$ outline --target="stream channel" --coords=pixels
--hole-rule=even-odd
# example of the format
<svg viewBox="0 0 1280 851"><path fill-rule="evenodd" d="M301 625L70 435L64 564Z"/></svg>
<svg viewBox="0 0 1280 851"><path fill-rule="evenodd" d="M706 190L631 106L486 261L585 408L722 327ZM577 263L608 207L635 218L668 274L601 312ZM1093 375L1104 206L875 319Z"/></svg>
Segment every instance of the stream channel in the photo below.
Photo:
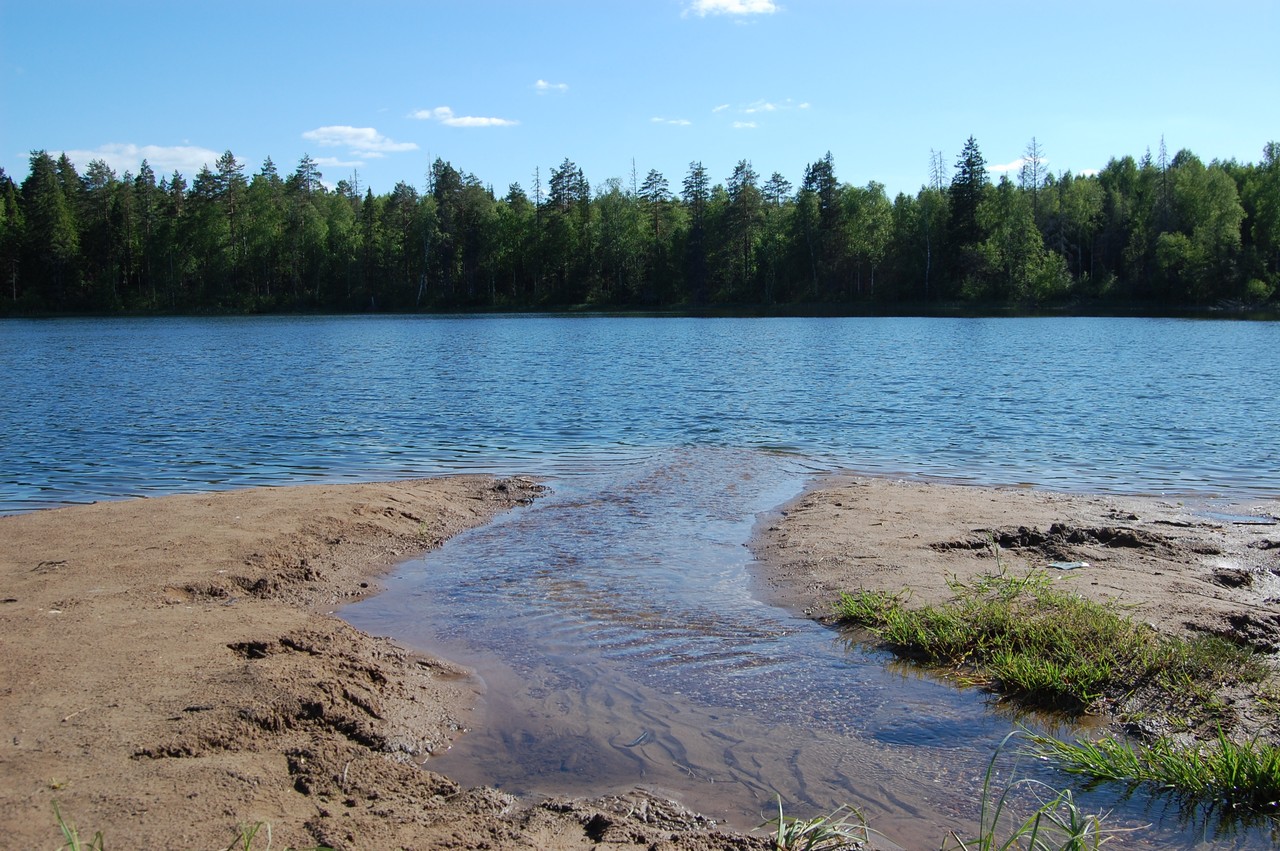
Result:
<svg viewBox="0 0 1280 851"><path fill-rule="evenodd" d="M984 692L943 683L807 619L761 602L753 594L749 542L757 520L799 494L814 472L801 456L757 451L686 447L580 469L550 482L551 493L398 568L382 594L343 609L340 615L358 627L466 665L473 670L479 699L473 718L449 751L432 756L427 765L467 786L484 784L522 795L594 796L644 786L739 829L750 830L775 812L779 795L791 814L815 816L847 803L860 809L873 828L906 848L938 848L949 829L971 837L978 822L984 773L998 750L1000 778L1041 780L1053 790L1071 785L1067 777L1000 744L1020 724L1066 736L1074 732L1063 723L1014 715ZM1125 848L1271 847L1262 835L1224 836L1158 802L1105 788L1077 795L1092 811L1109 810L1108 828L1152 826L1125 838ZM1030 785L1023 806L1032 810Z"/></svg>
<svg viewBox="0 0 1280 851"><path fill-rule="evenodd" d="M961 318L904 317L738 318L478 315L0 320L0 514L103 499L305 482L368 481L462 472L543 475L553 492L402 567L383 594L343 611L356 624L474 669L479 703L453 748L428 763L465 784L494 784L515 793L597 795L644 785L738 828L759 825L780 794L791 814L811 816L848 802L862 808L873 827L907 847L937 849L952 826L967 833L977 823L983 773L1004 736L1020 722L980 691L960 691L753 596L749 543L760 514L779 508L819 472L840 469L1077 491L1238 497L1275 494L1280 475L1280 395L1273 386L1280 323L1091 317ZM1124 839L1124 847L1274 846L1261 831L1223 838L1153 803L1103 788L1082 795L1091 810L1112 810L1109 826L1156 825ZM1001 755L1001 778L1030 777L1061 789L1069 779L1028 760L1008 766Z"/></svg>

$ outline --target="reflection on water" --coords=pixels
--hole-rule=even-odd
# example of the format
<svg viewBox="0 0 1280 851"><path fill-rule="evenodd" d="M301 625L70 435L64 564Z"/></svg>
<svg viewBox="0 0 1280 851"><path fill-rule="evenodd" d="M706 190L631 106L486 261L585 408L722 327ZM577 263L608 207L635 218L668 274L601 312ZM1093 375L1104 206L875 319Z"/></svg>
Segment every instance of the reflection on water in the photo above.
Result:
<svg viewBox="0 0 1280 851"><path fill-rule="evenodd" d="M0 513L103 498L305 481L369 480L457 471L568 475L684 444L782 449L803 454L823 467L1077 490L1274 496L1280 477L1280 399L1261 370L1280 348L1280 324L1096 318L1026 319L836 318L726 319L489 316L483 317L291 317L0 321Z"/></svg>
<svg viewBox="0 0 1280 851"><path fill-rule="evenodd" d="M382 595L344 609L342 615L362 629L385 634L473 667L483 681L481 708L452 751L432 758L430 766L466 784L495 784L512 792L588 795L644 784L743 829L758 825L778 794L796 811L815 813L848 803L863 810L877 829L908 847L936 847L949 828L963 833L975 824L983 776L1002 739L1020 723L1044 725L997 708L981 691L959 689L888 661L826 628L755 600L749 592L747 544L756 516L798 494L808 473L796 457L777 454L692 448L651 454L650 458L553 483L553 495L449 541L441 550L401 568ZM1191 846L1174 822L1125 847ZM1023 759L1018 774L1062 784L1045 766ZM1131 825L1146 818L1131 802L1112 822ZM1097 807L1117 806L1113 790L1084 796Z"/></svg>
<svg viewBox="0 0 1280 851"><path fill-rule="evenodd" d="M745 828L757 822L775 794L814 811L857 803L880 829L914 847L937 847L944 827L972 824L987 759L1015 721L988 707L982 695L887 669L882 658L841 644L831 632L751 599L744 576L752 518L796 493L809 470L837 468L1075 490L1274 497L1280 476L1280 401L1264 368L1280 348L1280 324L1131 319L726 319L494 316L490 317L357 317L0 321L0 513L103 498L308 481L370 480L458 471L551 475L556 494L450 542L426 561L408 565L387 593L347 612L353 621L472 665L485 680L484 703L474 728L438 765L460 779L524 790L592 792L642 781ZM1151 848L1193 844L1171 819L1100 791L1085 799L1117 808L1118 822L1160 821ZM1061 783L1039 765L1015 770Z"/></svg>

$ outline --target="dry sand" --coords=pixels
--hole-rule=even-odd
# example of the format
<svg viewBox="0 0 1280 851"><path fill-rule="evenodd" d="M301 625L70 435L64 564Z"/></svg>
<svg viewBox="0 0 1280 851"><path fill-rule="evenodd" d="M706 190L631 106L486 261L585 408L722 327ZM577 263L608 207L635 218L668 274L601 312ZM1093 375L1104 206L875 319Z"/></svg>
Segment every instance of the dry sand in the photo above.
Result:
<svg viewBox="0 0 1280 851"><path fill-rule="evenodd" d="M708 821L641 791L594 801L518 801L494 790L468 789L417 765L451 740L472 692L459 669L360 633L328 612L377 589L373 577L496 513L535 497L540 487L528 479L453 478L395 483L262 489L105 503L0 518L0 835L6 848L57 848L53 801L86 835L101 829L109 847L227 848L241 824L269 824L272 847L397 848L581 848L604 842L618 848L764 848L764 838L717 832ZM1117 598L1162 631L1221 631L1273 652L1280 644L1280 528L1215 520L1169 500L1081 496L847 477L824 480L760 526L756 547L760 593L774 602L824 618L840 591L858 588L908 589L920 603L948 597L947 577L965 578L994 569L991 541L1001 542L1001 564L1012 570L1053 560L1089 562L1059 579L1088 596ZM1247 510L1274 516L1280 504L1259 502Z"/></svg>

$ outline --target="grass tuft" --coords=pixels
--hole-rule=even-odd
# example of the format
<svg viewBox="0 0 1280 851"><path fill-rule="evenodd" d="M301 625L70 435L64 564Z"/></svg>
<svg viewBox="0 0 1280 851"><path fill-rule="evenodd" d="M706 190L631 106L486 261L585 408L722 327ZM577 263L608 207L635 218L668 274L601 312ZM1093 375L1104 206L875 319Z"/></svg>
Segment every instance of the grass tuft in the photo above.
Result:
<svg viewBox="0 0 1280 851"><path fill-rule="evenodd" d="M1250 686L1264 706L1280 697L1271 668L1261 655L1218 636L1202 635L1189 639L1164 636L1126 616L1113 605L1096 603L1057 588L1042 570L1015 577L1002 572L981 577L969 586L952 584L957 596L945 605L908 608L902 596L867 591L843 595L836 611L844 623L867 628L893 649L946 669L959 680L987 686L1026 706L1081 712L1097 705L1104 697L1120 702L1136 695L1172 728L1217 729L1216 741L1189 747L1165 735L1139 745L1107 737L1094 741L1062 742L1047 736L1031 735L1033 752L1069 772L1098 780L1173 792L1186 804L1215 811L1227 821L1246 822L1259 816L1280 817L1280 747L1263 742L1233 743L1220 726L1228 709L1219 692L1227 686ZM1034 818L1072 822L1074 804L1064 792ZM962 849L1007 847L980 843Z"/></svg>
<svg viewBox="0 0 1280 851"><path fill-rule="evenodd" d="M1090 851L1101 847L1119 832L1104 828L1104 816L1087 813L1080 808L1070 790L1055 791L1039 781L1028 779L1016 780L997 790L994 784L997 759L1010 740L1019 733L1015 731L1009 734L991 759L984 777L978 837L966 840L952 832L942 846L943 851L953 847L959 851ZM1014 814L1011 801L1017 792L1030 791L1039 804L1031 814L1021 818Z"/></svg>
<svg viewBox="0 0 1280 851"><path fill-rule="evenodd" d="M855 808L843 806L826 815L805 819L785 816L780 795L777 800L778 815L764 823L761 827L773 826L773 848L777 851L837 851L848 848L861 848L869 841L870 832L862 815Z"/></svg>
<svg viewBox="0 0 1280 851"><path fill-rule="evenodd" d="M81 840L78 832L74 825L61 814L58 804L54 800L53 807L55 818L64 840L58 851L104 851L104 837L101 831L97 832L87 844ZM266 847L262 851L271 851L272 840L270 823L257 822L252 824L242 824L237 827L235 839L226 847L225 851L254 851L256 839L265 830ZM317 846L311 851L333 851L326 846Z"/></svg>
<svg viewBox="0 0 1280 851"><path fill-rule="evenodd" d="M1221 806L1227 809L1259 814L1280 814L1280 746L1254 740L1243 743L1233 742L1220 729L1216 742L1192 746L1179 745L1165 737L1143 745L1136 745L1107 736L1094 741L1064 742L1047 736L1031 735L1033 753L1052 760L1064 771L1134 787L1147 786L1159 791L1168 791L1181 798Z"/></svg>
<svg viewBox="0 0 1280 851"><path fill-rule="evenodd" d="M1212 693L1226 683L1261 683L1270 675L1267 665L1251 651L1214 635L1187 640L1163 636L1119 612L1115 606L1094 602L1056 587L1044 571L1031 571L1022 577L1001 572L983 576L970 585L951 584L957 596L945 605L909 608L903 595L872 591L843 594L835 609L842 623L867 628L889 647L935 666L948 668L967 681L990 687L1028 706L1082 713L1104 695L1121 696L1150 685L1206 712L1213 708Z"/></svg>
<svg viewBox="0 0 1280 851"><path fill-rule="evenodd" d="M104 845L104 838L102 832L96 832L93 837L87 844L82 841L74 824L63 817L55 800L53 806L56 821L64 839L64 843L59 847L59 851L103 851Z"/></svg>

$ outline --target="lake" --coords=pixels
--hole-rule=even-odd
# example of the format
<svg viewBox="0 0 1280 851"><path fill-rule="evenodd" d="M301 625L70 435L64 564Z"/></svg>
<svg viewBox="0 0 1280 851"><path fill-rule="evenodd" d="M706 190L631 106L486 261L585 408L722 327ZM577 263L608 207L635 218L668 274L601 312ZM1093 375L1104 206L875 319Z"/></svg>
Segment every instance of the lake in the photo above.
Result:
<svg viewBox="0 0 1280 851"><path fill-rule="evenodd" d="M1216 495L1275 495L1280 467L1280 397L1273 377L1280 323L1100 318L956 319L901 318L741 319L486 316L162 319L1 320L0 510L13 511L71 502L188 490L309 481L342 481L472 470L567 475L674 446L716 446L794 452L817 470L834 468L1074 490Z"/></svg>
<svg viewBox="0 0 1280 851"><path fill-rule="evenodd" d="M994 708L983 694L937 683L752 596L746 546L756 517L795 495L816 473L836 469L1081 491L1144 492L1221 502L1280 494L1280 403L1270 365L1280 348L1280 323L1131 319L716 319L584 316L482 316L0 321L5 404L0 419L0 510L11 512L75 502L189 490L482 471L545 475L553 493L400 568L383 594L341 612L352 623L470 665L483 684L476 729L431 763L457 779L529 793L596 793L643 782L740 827L751 827L776 794L810 814L848 801L867 810L875 826L907 844L940 842L939 825L971 823L986 763L1017 720ZM1117 811L1118 824L1157 823L1144 840L1126 839L1126 847L1193 847L1220 842L1146 801L1121 802L1104 789L1085 801ZM1066 782L1045 766L1019 769L1049 784ZM1268 847L1267 836L1245 833L1243 847Z"/></svg>

